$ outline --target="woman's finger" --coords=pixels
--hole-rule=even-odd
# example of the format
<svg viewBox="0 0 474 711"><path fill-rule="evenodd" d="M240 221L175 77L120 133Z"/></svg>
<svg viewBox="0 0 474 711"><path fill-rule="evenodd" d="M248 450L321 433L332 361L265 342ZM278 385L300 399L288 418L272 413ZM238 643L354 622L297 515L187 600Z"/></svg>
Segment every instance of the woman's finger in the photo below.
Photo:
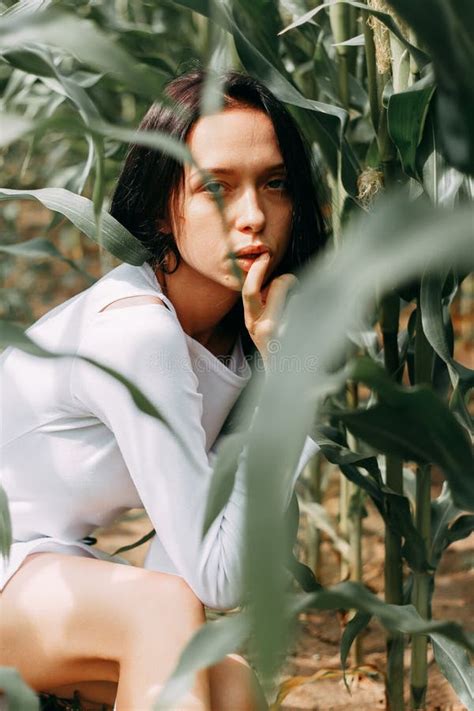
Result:
<svg viewBox="0 0 474 711"><path fill-rule="evenodd" d="M294 275L290 274L285 274L275 278L271 283L267 295L265 306L265 317L277 324L280 320L288 293L289 289L299 280Z"/></svg>
<svg viewBox="0 0 474 711"><path fill-rule="evenodd" d="M269 259L269 253L264 253L256 258L249 270L242 289L242 297L246 311L252 319L258 318L261 312L263 304L261 292L264 279L267 270Z"/></svg>

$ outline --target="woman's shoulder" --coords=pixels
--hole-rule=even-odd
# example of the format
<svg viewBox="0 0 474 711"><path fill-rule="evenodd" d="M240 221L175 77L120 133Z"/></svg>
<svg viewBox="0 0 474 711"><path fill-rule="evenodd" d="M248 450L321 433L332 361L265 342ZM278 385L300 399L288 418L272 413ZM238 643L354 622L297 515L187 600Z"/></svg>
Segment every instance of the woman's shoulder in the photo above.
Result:
<svg viewBox="0 0 474 711"><path fill-rule="evenodd" d="M131 294L127 296L121 295L104 305L102 309L97 311L83 324L82 334L78 348L78 354L87 354L93 357L106 356L107 361L113 362L136 357L141 361L144 357L157 352L183 353L187 351L186 338L175 312L170 309L160 294Z"/></svg>
<svg viewBox="0 0 474 711"><path fill-rule="evenodd" d="M143 302L116 308L110 307L98 313L84 325L72 364L71 377L71 390L83 404L90 404L92 400L112 398L114 392L121 391L122 387L118 381L124 376L144 392L152 393L168 384L176 395L178 391L188 388L194 390L197 386L197 380L193 370L184 332L175 314L157 300L146 298ZM184 380L186 373L193 381ZM115 376L116 380L110 379L110 375Z"/></svg>
<svg viewBox="0 0 474 711"><path fill-rule="evenodd" d="M174 308L168 298L164 295L151 267L146 263L140 266L135 266L124 263L109 272L85 292L85 302L92 315L110 309L110 304L135 297L153 297L165 304L170 311L175 312Z"/></svg>
<svg viewBox="0 0 474 711"><path fill-rule="evenodd" d="M48 312L31 326L27 331L31 337L52 350L74 351L92 330L96 332L97 328L107 320L111 328L113 323L129 332L137 328L148 329L150 320L156 318L158 309L170 315L177 316L174 307L164 294L149 265L136 266L122 264L106 274L91 286Z"/></svg>

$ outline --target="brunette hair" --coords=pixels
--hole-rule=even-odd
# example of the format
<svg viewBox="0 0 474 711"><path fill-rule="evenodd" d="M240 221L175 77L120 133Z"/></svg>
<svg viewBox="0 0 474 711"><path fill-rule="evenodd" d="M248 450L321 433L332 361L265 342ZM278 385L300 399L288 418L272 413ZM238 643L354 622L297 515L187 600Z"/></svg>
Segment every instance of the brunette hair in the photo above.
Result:
<svg viewBox="0 0 474 711"><path fill-rule="evenodd" d="M326 225L321 208L322 183L308 147L293 118L285 107L262 82L244 73L232 70L218 77L223 95L223 109L245 106L263 111L272 122L286 169L288 190L293 202L292 231L287 251L272 277L287 272L297 273L325 244L327 237ZM133 144L129 148L112 200L110 213L142 242L152 256L148 260L152 267L166 272L165 262L169 251L174 253L177 268L181 259L173 235L159 230L158 225L160 220L169 222L173 199L176 195L184 177L182 165L163 151ZM205 70L199 68L188 71L169 82L165 90L167 105L152 104L138 128L144 131L161 131L184 142L193 126L200 117L201 94L206 76Z"/></svg>

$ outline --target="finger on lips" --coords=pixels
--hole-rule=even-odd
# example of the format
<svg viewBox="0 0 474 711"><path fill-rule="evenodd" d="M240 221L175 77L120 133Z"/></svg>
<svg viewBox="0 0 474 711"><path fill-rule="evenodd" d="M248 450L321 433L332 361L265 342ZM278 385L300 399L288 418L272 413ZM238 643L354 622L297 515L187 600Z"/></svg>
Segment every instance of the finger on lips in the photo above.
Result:
<svg viewBox="0 0 474 711"><path fill-rule="evenodd" d="M269 258L269 253L264 253L257 258L256 258L248 272L242 290L242 297L259 295L261 290Z"/></svg>

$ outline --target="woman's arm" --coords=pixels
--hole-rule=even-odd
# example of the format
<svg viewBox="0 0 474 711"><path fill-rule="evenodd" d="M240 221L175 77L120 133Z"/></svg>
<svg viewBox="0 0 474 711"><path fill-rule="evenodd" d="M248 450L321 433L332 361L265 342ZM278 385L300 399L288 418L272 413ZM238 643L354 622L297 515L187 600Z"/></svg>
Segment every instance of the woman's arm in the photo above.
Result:
<svg viewBox="0 0 474 711"><path fill-rule="evenodd" d="M89 411L99 418L113 432L130 475L164 549L176 568L204 604L214 608L227 609L235 607L242 600L242 549L245 502L245 477L244 458L241 454L234 488L227 504L211 526L203 541L201 536L212 469L206 450L206 436L201 423L202 397L197 389L198 381L192 368L185 338L175 317L158 304L104 312L88 328L78 354L90 356L122 373L140 388L170 424L172 431L156 419L138 410L123 385L103 372L78 359L74 363L71 382L73 396ZM174 432L186 443L188 452L183 449ZM292 487L288 492L288 502L291 496Z"/></svg>

